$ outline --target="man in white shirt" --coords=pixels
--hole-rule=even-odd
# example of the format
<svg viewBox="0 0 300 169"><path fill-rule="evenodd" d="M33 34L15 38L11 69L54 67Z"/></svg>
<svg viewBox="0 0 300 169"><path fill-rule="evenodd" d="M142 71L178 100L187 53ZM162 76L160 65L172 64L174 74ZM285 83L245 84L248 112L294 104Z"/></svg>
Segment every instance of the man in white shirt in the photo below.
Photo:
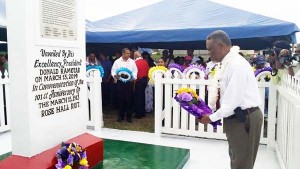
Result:
<svg viewBox="0 0 300 169"><path fill-rule="evenodd" d="M221 62L221 69L216 73L215 77L219 82L221 97L220 108L213 114L209 116L204 116L198 121L204 124L217 121L224 117L224 126L229 145L229 153L231 161L231 169L253 169L259 143L263 118L262 113L258 107L261 103L257 82L252 69L250 65L243 57L238 54L239 51L237 46L232 47L230 37L223 31L218 31L211 33L207 38L206 43L207 49L212 61Z"/></svg>
<svg viewBox="0 0 300 169"><path fill-rule="evenodd" d="M117 122L121 122L123 119L124 121L125 113L126 115L127 122L132 123L132 113L130 109L132 97L133 89L133 85L132 81L137 79L137 67L134 60L130 58L131 53L129 49L125 47L122 51L122 56L115 61L112 67L111 74L117 81L117 93L119 93L119 101L118 99L119 105L119 116L117 120ZM120 75L116 74L116 70L123 67L129 69L132 73L133 76L131 80L127 82L123 82L120 78L122 77Z"/></svg>

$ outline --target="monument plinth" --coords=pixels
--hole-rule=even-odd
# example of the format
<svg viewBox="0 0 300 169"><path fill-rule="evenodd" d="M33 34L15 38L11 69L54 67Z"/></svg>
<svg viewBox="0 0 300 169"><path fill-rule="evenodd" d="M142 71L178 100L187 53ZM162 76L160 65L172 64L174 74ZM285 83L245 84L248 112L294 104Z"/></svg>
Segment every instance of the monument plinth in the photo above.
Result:
<svg viewBox="0 0 300 169"><path fill-rule="evenodd" d="M0 168L7 169L54 169L57 162L55 155L57 151L60 147L60 145L56 146L30 158L16 155L13 155L7 158L2 161L0 161ZM65 142L71 143L73 142L77 143L81 143L82 148L87 150L86 151L88 160L89 168L92 168L98 164L98 163L103 161L103 139L98 138L89 134L83 134L81 135Z"/></svg>
<svg viewBox="0 0 300 169"><path fill-rule="evenodd" d="M88 117L86 74L85 67L85 30L84 1L78 0L27 0L25 1L13 0L6 1L8 44L10 89L11 115L12 151L13 156L19 156L25 159L33 157L54 147L62 142L80 135L86 132L86 124Z"/></svg>

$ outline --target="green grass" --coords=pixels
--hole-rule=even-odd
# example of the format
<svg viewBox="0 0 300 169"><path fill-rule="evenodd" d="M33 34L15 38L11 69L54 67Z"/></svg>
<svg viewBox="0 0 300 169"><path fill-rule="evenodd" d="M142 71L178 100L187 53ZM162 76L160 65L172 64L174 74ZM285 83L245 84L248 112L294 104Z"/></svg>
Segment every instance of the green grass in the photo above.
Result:
<svg viewBox="0 0 300 169"><path fill-rule="evenodd" d="M151 56L154 61L155 61L162 57L163 56L159 53L156 54Z"/></svg>
<svg viewBox="0 0 300 169"><path fill-rule="evenodd" d="M103 113L104 127L107 128L118 129L122 130L141 131L154 133L154 113L146 114L146 117L139 119L134 118L134 112L133 114L132 123L128 123L125 119L121 122L117 122L118 114L118 110L112 107L106 107L104 108L103 109Z"/></svg>

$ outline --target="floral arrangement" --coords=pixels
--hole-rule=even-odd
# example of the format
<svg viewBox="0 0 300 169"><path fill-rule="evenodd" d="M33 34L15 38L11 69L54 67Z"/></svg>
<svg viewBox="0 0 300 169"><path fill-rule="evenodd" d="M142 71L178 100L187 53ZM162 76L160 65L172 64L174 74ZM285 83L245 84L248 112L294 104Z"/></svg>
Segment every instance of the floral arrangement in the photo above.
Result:
<svg viewBox="0 0 300 169"><path fill-rule="evenodd" d="M157 66L153 67L149 70L148 75L149 78L151 83L155 83L154 82L155 77L154 77L156 72L159 72L163 74L167 71L167 68L163 66Z"/></svg>
<svg viewBox="0 0 300 169"><path fill-rule="evenodd" d="M220 63L215 63L214 65L209 72L206 72L205 77L205 79L212 79L215 75L218 70L220 70Z"/></svg>
<svg viewBox="0 0 300 169"><path fill-rule="evenodd" d="M254 71L255 77L259 75L260 73L268 71L266 72L272 72L273 68L272 70L272 67L265 67L261 69L258 69Z"/></svg>
<svg viewBox="0 0 300 169"><path fill-rule="evenodd" d="M219 84L221 68L219 63L218 63L214 65L214 66L211 70L207 76L207 79L211 79L212 83L211 86L208 86L208 104L211 109L215 110L216 108L216 103L219 97L219 90L220 86Z"/></svg>
<svg viewBox="0 0 300 169"><path fill-rule="evenodd" d="M265 68L257 69L257 71L254 67L254 74L257 80L257 81L261 81L262 77L263 78L265 79L263 80L267 82L270 81L271 77L272 76L270 76L273 70L271 67L263 67Z"/></svg>
<svg viewBox="0 0 300 169"><path fill-rule="evenodd" d="M185 88L183 87L178 90L174 98L178 103L179 101L180 106L188 112L193 115L197 118L202 119L200 118L204 115L208 115L212 114L212 110L208 107L202 99L197 95L196 91L190 88ZM219 119L218 121L209 123L214 127L212 128L216 129L217 127L217 125L221 125L221 121Z"/></svg>
<svg viewBox="0 0 300 169"><path fill-rule="evenodd" d="M73 166L79 166L79 169L88 169L88 163L86 153L86 151L82 149L82 148L79 144L73 143L66 143L62 142L61 147L57 152L56 154L58 161L59 162L55 165L57 169L72 169Z"/></svg>
<svg viewBox="0 0 300 169"><path fill-rule="evenodd" d="M94 70L99 70L101 78L102 77L104 76L104 70L102 66L98 65L87 65L86 68L87 73L88 72Z"/></svg>
<svg viewBox="0 0 300 169"><path fill-rule="evenodd" d="M190 75L194 72L196 75L196 79L198 79L205 76L205 68L201 65L194 65L192 64L190 65L186 68L185 68L183 72L186 76L186 77L190 78ZM202 74L203 72L203 76Z"/></svg>
<svg viewBox="0 0 300 169"><path fill-rule="evenodd" d="M171 78L175 78L175 74L177 76L179 75L180 78L183 78L184 74L183 73L184 67L178 64L174 63L170 64L169 63L168 70L171 74Z"/></svg>
<svg viewBox="0 0 300 169"><path fill-rule="evenodd" d="M183 73L186 73L190 71L190 70L197 69L204 72L205 70L205 68L201 65L193 65L193 64L189 66L185 69L184 69Z"/></svg>
<svg viewBox="0 0 300 169"><path fill-rule="evenodd" d="M133 79L133 76L132 71L131 71L128 69L124 67L122 67L116 70L116 72L117 75L120 75L120 80L125 83Z"/></svg>
<svg viewBox="0 0 300 169"><path fill-rule="evenodd" d="M183 66L180 65L175 63L171 63L170 65L169 63L168 69L175 68L179 70L181 71L179 72L183 72L184 70ZM173 73L173 72L172 71L172 73Z"/></svg>

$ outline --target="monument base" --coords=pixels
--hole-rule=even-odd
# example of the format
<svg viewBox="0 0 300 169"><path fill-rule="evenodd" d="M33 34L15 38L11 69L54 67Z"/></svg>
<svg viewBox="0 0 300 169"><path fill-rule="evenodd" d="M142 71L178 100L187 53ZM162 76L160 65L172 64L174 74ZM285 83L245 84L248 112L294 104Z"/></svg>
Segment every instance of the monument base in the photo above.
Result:
<svg viewBox="0 0 300 169"><path fill-rule="evenodd" d="M11 156L1 161L0 162L0 168L11 169L51 169L55 168L55 164L57 163L56 154L56 153L61 146L60 147L60 144L56 146L37 155L30 158L14 155ZM103 139L94 136L87 133L81 135L67 141L65 142L70 143L74 142L81 145L84 149L86 149L88 164L89 164L89 168L92 168L97 164L103 161Z"/></svg>

